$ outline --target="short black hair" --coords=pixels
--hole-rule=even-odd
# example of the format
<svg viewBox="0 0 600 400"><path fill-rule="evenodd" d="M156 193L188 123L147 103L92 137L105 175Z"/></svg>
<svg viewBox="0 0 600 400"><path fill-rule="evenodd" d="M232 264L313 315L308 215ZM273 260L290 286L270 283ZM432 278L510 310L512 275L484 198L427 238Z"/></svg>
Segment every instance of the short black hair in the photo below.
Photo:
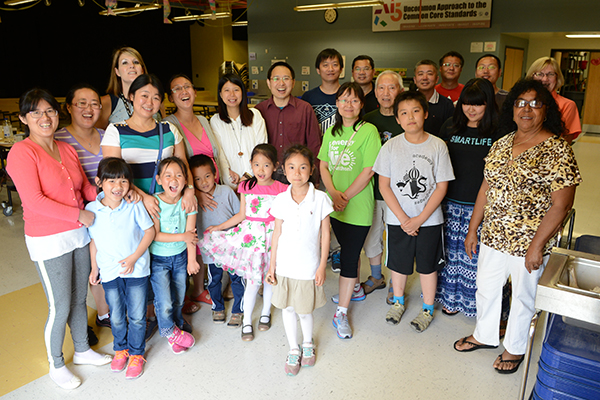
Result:
<svg viewBox="0 0 600 400"><path fill-rule="evenodd" d="M318 55L316 59L315 66L316 70L320 68L321 61L322 62L330 58L337 58L338 61L340 65L341 70L344 66L343 63L344 63L342 55L336 50L332 48L329 48L322 50Z"/></svg>
<svg viewBox="0 0 600 400"><path fill-rule="evenodd" d="M360 55L355 58L354 59L352 63L352 69L354 69L355 63L358 61L364 60L368 60L371 67L372 68L374 69L374 62L373 58L367 55Z"/></svg>
<svg viewBox="0 0 600 400"><path fill-rule="evenodd" d="M216 168L212 159L206 155L202 154L192 156L189 160L189 166L190 170L203 166L209 166L213 174L217 174Z"/></svg>
<svg viewBox="0 0 600 400"><path fill-rule="evenodd" d="M464 66L464 60L463 56L459 53L455 51L450 51L446 53L440 58L439 64L440 66L443 64L443 60L447 57L454 57L459 58L461 66L461 67Z"/></svg>
<svg viewBox="0 0 600 400"><path fill-rule="evenodd" d="M34 88L29 90L22 95L19 100L19 116L26 117L27 113L35 110L38 104L41 100L48 102L53 109L60 111L60 106L58 102L54 97L48 90L40 88Z"/></svg>
<svg viewBox="0 0 600 400"><path fill-rule="evenodd" d="M102 191L99 185L106 180L113 179L124 178L128 180L131 186L133 183L134 176L130 165L121 158L117 157L106 157L99 162L97 172L97 177L99 181L98 189L98 193Z"/></svg>
<svg viewBox="0 0 600 400"><path fill-rule="evenodd" d="M91 85L87 83L78 83L70 88L66 95L65 99L65 103L67 104L71 104L74 99L75 93L79 90L83 89L87 89L91 90L97 94L100 101L101 96L99 92L96 88Z"/></svg>
<svg viewBox="0 0 600 400"><path fill-rule="evenodd" d="M272 71L277 67L283 67L287 68L290 72L292 80L293 79L295 79L295 73L292 67L287 62L281 61L279 61L272 64L267 73L267 79L271 79Z"/></svg>
<svg viewBox="0 0 600 400"><path fill-rule="evenodd" d="M161 103L164 99L164 88L161 82L156 75L152 74L142 74L135 79L132 83L129 90L128 94L130 97L134 96L136 91L149 84L158 90Z"/></svg>
<svg viewBox="0 0 600 400"><path fill-rule="evenodd" d="M416 71L417 68L422 65L429 65L434 67L437 73L439 68L437 64L432 60L428 59L423 59L416 64L414 70Z"/></svg>
<svg viewBox="0 0 600 400"><path fill-rule="evenodd" d="M424 95L421 92L409 90L410 91L404 91L398 94L394 101L393 108L394 116L397 117L399 105L401 102L414 100L419 102L424 112L427 113L428 111L428 102Z"/></svg>
<svg viewBox="0 0 600 400"><path fill-rule="evenodd" d="M498 69L501 69L501 62L499 58L496 55L492 54L485 54L477 59L475 66L476 68L478 64L483 58L489 57L493 58L496 60L498 67Z"/></svg>

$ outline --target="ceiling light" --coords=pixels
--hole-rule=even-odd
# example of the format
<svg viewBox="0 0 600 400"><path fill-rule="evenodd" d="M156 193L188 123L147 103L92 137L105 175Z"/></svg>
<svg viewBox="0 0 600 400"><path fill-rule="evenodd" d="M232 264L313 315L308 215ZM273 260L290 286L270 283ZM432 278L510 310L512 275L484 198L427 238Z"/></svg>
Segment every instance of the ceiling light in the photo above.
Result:
<svg viewBox="0 0 600 400"><path fill-rule="evenodd" d="M567 34L566 37L569 38L600 38L600 33L589 33L585 34Z"/></svg>
<svg viewBox="0 0 600 400"><path fill-rule="evenodd" d="M370 7L384 5L384 2L381 0L367 0L363 1L353 1L338 3L329 3L308 5L298 6L294 7L294 10L299 12L308 11L321 11L326 10L332 8L347 8Z"/></svg>
<svg viewBox="0 0 600 400"><path fill-rule="evenodd" d="M128 13L147 11L161 9L162 5L155 3L156 4L142 5L138 4L134 7L124 8L117 8L112 10L112 13L116 15ZM105 10L98 13L101 15L109 15L109 10Z"/></svg>
<svg viewBox="0 0 600 400"><path fill-rule="evenodd" d="M248 21L236 21L238 22L233 22L232 25L233 27L248 26Z"/></svg>
<svg viewBox="0 0 600 400"><path fill-rule="evenodd" d="M219 12L214 14L210 13L209 14L193 15L188 15L175 17L171 18L172 21L177 22L187 21L202 20L207 20L221 18L226 18L231 17L231 12Z"/></svg>
<svg viewBox="0 0 600 400"><path fill-rule="evenodd" d="M25 4L30 3L37 1L38 0L8 0L4 1L4 4L9 6Z"/></svg>

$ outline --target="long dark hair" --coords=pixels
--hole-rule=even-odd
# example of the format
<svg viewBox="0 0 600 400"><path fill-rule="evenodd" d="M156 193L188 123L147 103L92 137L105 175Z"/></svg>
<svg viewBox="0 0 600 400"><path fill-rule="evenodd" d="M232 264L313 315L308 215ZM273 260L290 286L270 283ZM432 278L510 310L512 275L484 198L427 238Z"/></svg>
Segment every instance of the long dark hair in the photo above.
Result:
<svg viewBox="0 0 600 400"><path fill-rule="evenodd" d="M257 154L260 154L266 157L273 163L274 167L276 166L278 161L277 152L276 148L270 144L265 143L255 146L251 154L250 160L252 161ZM245 190L250 190L256 186L257 180L256 176L251 176L253 177L243 183Z"/></svg>
<svg viewBox="0 0 600 400"><path fill-rule="evenodd" d="M248 102L246 89L242 80L237 74L225 74L220 78L218 85L218 112L221 119L226 123L230 123L232 122L227 112L227 107L221 97L221 91L224 85L229 82L241 88L242 95L242 99L239 105L240 116L242 124L245 126L251 126L254 114L250 110L247 105Z"/></svg>
<svg viewBox="0 0 600 400"><path fill-rule="evenodd" d="M483 117L477 124L478 134L482 137L491 137L495 131L498 117L498 111L493 86L488 80L480 78L475 78L468 81L464 87L458 100L453 116L453 124L451 130L451 135L463 132L467 129L467 125L469 121L467 117L463 112L462 105L485 105L485 111Z"/></svg>
<svg viewBox="0 0 600 400"><path fill-rule="evenodd" d="M361 102L361 108L364 106L365 102L364 92L358 83L354 82L346 82L340 86L336 94L336 101L347 92L350 94L354 94ZM332 136L340 135L341 136L343 132L343 118L336 107L336 117L335 122L332 129ZM353 124L353 129L356 129L359 123L362 122L362 116L359 114L357 121Z"/></svg>
<svg viewBox="0 0 600 400"><path fill-rule="evenodd" d="M500 116L500 132L502 135L518 130L517 124L514 121L514 104L518 97L529 91L536 91L536 99L540 100L546 108L546 115L542 127L558 137L566 131L565 123L562 120L562 115L551 93L545 88L541 82L528 78L518 80L512 88L503 104Z"/></svg>

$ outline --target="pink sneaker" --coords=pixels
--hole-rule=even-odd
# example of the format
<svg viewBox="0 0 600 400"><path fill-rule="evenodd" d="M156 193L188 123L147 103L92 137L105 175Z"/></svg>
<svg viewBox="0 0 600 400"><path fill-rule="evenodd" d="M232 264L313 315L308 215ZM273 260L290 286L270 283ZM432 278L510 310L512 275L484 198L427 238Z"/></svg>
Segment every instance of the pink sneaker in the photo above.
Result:
<svg viewBox="0 0 600 400"><path fill-rule="evenodd" d="M180 346L188 349L194 346L195 340L193 336L185 331L181 331L177 326L175 326L172 334L168 337L168 341L170 345L176 344Z"/></svg>
<svg viewBox="0 0 600 400"><path fill-rule="evenodd" d="M114 372L120 372L124 369L127 364L127 363L129 357L128 350L119 350L121 351L116 351L116 353L111 363L111 370Z"/></svg>
<svg viewBox="0 0 600 400"><path fill-rule="evenodd" d="M126 375L126 379L135 379L141 376L143 372L144 365L146 361L143 356L139 355L134 355L129 357L129 362L127 368Z"/></svg>
<svg viewBox="0 0 600 400"><path fill-rule="evenodd" d="M177 355L180 354L185 353L188 349L189 348L185 347L179 345L175 343L171 344L169 341L169 343L171 346L173 353Z"/></svg>
<svg viewBox="0 0 600 400"><path fill-rule="evenodd" d="M303 344L301 348L302 349L301 366L304 367L310 367L314 366L316 358L315 350L313 342L309 343L311 344L305 343Z"/></svg>

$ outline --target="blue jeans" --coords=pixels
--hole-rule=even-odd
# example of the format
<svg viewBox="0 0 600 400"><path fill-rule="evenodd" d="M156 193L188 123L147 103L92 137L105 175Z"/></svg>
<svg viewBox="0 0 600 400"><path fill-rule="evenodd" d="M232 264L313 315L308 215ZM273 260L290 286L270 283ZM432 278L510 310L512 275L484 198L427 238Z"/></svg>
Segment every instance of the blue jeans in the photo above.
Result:
<svg viewBox="0 0 600 400"><path fill-rule="evenodd" d="M182 309L184 302L184 298L186 290L187 272L187 249L177 255L171 256L162 256L151 254L151 274L150 279L154 293L154 304L159 327L160 335L166 337L171 335L176 324L180 329L183 325Z"/></svg>
<svg viewBox="0 0 600 400"><path fill-rule="evenodd" d="M214 264L208 264L208 274L209 282L207 288L210 294L212 301L212 311L221 311L225 309L224 304L224 300L222 294L222 287L221 283L223 274L223 270ZM242 304L245 288L244 279L235 274L229 273L232 291L234 296L234 303L232 309L232 313L243 313L243 308Z"/></svg>
<svg viewBox="0 0 600 400"><path fill-rule="evenodd" d="M123 278L119 277L109 282L102 283L105 293L105 299L109 306L112 332L114 339L113 348L115 351L128 350L130 355L144 355L145 351L146 309L146 299L148 287L148 277L136 278Z"/></svg>

